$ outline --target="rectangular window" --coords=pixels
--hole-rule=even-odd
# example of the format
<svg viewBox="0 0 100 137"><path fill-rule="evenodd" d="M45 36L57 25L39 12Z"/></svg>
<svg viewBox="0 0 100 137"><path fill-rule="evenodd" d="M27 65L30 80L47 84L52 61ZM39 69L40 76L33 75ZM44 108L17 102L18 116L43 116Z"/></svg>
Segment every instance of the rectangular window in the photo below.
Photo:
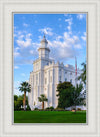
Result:
<svg viewBox="0 0 100 137"><path fill-rule="evenodd" d="M59 81L61 81L61 76L59 76Z"/></svg>
<svg viewBox="0 0 100 137"><path fill-rule="evenodd" d="M70 81L72 84L72 79Z"/></svg>
<svg viewBox="0 0 100 137"><path fill-rule="evenodd" d="M67 81L67 78L65 78L65 81Z"/></svg>

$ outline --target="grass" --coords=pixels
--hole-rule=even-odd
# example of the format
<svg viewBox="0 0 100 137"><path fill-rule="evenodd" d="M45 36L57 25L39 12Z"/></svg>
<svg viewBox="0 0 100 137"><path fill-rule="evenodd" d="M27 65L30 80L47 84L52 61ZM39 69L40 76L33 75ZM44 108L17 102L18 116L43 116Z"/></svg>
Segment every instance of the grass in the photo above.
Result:
<svg viewBox="0 0 100 137"><path fill-rule="evenodd" d="M77 111L76 114L74 112L68 111L14 111L14 123L86 123L86 111Z"/></svg>

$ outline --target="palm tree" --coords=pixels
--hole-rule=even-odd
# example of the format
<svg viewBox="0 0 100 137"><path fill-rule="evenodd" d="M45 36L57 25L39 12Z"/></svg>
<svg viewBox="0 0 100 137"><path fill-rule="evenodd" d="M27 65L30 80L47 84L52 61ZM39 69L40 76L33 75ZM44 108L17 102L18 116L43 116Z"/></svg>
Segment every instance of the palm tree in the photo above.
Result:
<svg viewBox="0 0 100 137"><path fill-rule="evenodd" d="M19 85L22 85L19 87L19 91L24 92L24 96L23 103L24 110L26 110L26 92L30 92L31 91L31 87L29 83L27 82L23 82Z"/></svg>
<svg viewBox="0 0 100 137"><path fill-rule="evenodd" d="M78 80L81 79L86 86L86 63L82 63L81 65L83 66L82 73L78 78Z"/></svg>
<svg viewBox="0 0 100 137"><path fill-rule="evenodd" d="M48 100L44 94L41 94L40 97L38 97L39 102L42 102L42 109L44 109L44 101L48 101Z"/></svg>

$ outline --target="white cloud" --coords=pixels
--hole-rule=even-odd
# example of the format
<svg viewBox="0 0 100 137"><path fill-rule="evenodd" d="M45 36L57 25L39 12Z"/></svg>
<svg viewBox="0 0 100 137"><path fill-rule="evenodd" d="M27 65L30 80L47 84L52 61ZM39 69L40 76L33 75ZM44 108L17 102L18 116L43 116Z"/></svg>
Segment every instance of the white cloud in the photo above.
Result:
<svg viewBox="0 0 100 137"><path fill-rule="evenodd" d="M14 66L14 69L19 69L19 67L18 66Z"/></svg>
<svg viewBox="0 0 100 137"><path fill-rule="evenodd" d="M81 39L84 41L86 41L86 31L85 33L84 31L83 36L81 36Z"/></svg>
<svg viewBox="0 0 100 137"><path fill-rule="evenodd" d="M62 39L62 36L58 35L56 38L56 40L58 40Z"/></svg>
<svg viewBox="0 0 100 137"><path fill-rule="evenodd" d="M76 44L77 43L80 41L78 36L75 36L74 34L73 38Z"/></svg>
<svg viewBox="0 0 100 137"><path fill-rule="evenodd" d="M40 40L44 37L40 35L39 37L38 35L39 40L42 41Z"/></svg>
<svg viewBox="0 0 100 137"><path fill-rule="evenodd" d="M68 24L67 28L70 32L71 31L72 21L74 19L70 18L67 18L69 19L65 19L65 22L69 23Z"/></svg>
<svg viewBox="0 0 100 137"><path fill-rule="evenodd" d="M61 18L57 19L60 21L61 21Z"/></svg>
<svg viewBox="0 0 100 137"><path fill-rule="evenodd" d="M86 41L86 37L85 36L81 36L82 40Z"/></svg>
<svg viewBox="0 0 100 137"><path fill-rule="evenodd" d="M46 35L50 35L50 36L54 34L55 34L54 37L55 35L55 40L48 40L48 46L49 46L51 51L50 53L50 57L57 59L55 60L61 60L59 59L63 60L69 58L73 58L75 54L79 54L77 50L75 49L81 49L81 46L80 41L78 36L74 35L72 35L72 33L71 29L67 32L64 32L63 35L58 35L54 33L53 33L52 29L48 27L49 28L40 29L39 31L46 33ZM27 64L31 64L33 63L33 59L39 58L38 57L38 52L37 48L38 49L40 45L41 44L37 42L33 42L31 37L32 35L31 33L18 31L17 34L16 40L17 44L17 48L14 49L15 53L14 53L16 57L15 62L16 67L18 65ZM71 27L72 23L72 19L70 17L69 21L67 18L66 22L67 20L70 27ZM40 39L43 37L39 36L39 40ZM20 58L17 58L18 57Z"/></svg>
<svg viewBox="0 0 100 137"><path fill-rule="evenodd" d="M72 25L72 18L67 18L69 19L65 19L65 22L68 22L69 25Z"/></svg>
<svg viewBox="0 0 100 137"><path fill-rule="evenodd" d="M45 33L47 35L52 36L53 35L52 28L46 27L48 28L39 29L39 31Z"/></svg>
<svg viewBox="0 0 100 137"><path fill-rule="evenodd" d="M65 39L69 38L69 36L68 32L64 32L64 37Z"/></svg>
<svg viewBox="0 0 100 137"><path fill-rule="evenodd" d="M27 75L25 73L21 73L21 76L25 77Z"/></svg>
<svg viewBox="0 0 100 137"><path fill-rule="evenodd" d="M86 36L86 32L84 32L85 37Z"/></svg>
<svg viewBox="0 0 100 137"><path fill-rule="evenodd" d="M19 38L19 39L23 39L24 37L24 35L20 35Z"/></svg>
<svg viewBox="0 0 100 137"><path fill-rule="evenodd" d="M28 27L29 25L25 23L23 23L23 24L24 27Z"/></svg>
<svg viewBox="0 0 100 137"><path fill-rule="evenodd" d="M86 16L83 14L78 14L77 17L80 21L81 20Z"/></svg>
<svg viewBox="0 0 100 137"><path fill-rule="evenodd" d="M77 52L77 49L81 49L82 47L80 43L80 40L78 36L74 35L70 35L70 33L68 32L64 32L62 37L61 35L60 37L60 35L56 37L56 40L50 41L48 41L48 44L51 50L50 57L51 57L57 60L61 60L63 61L69 58L71 58L75 57L76 54L80 55L78 54L80 54L78 50Z"/></svg>
<svg viewBox="0 0 100 137"><path fill-rule="evenodd" d="M69 29L67 30L71 30L71 26L66 27Z"/></svg>
<svg viewBox="0 0 100 137"><path fill-rule="evenodd" d="M82 47L80 43L79 37L74 35L70 35L70 34L69 32L65 32L64 31L63 36L58 36L57 35L58 39L56 37L56 40L50 41L48 41L48 44L51 50L50 54L50 58L51 57L57 60L61 60L64 61L68 59L68 58L72 58L75 57L76 53L78 55L81 53L76 49L81 49Z"/></svg>
<svg viewBox="0 0 100 137"><path fill-rule="evenodd" d="M26 47L31 46L31 39L26 39L25 41L23 40L17 40L17 44L20 46Z"/></svg>
<svg viewBox="0 0 100 137"><path fill-rule="evenodd" d="M20 56L20 53L16 51L14 53L14 57L16 57Z"/></svg>
<svg viewBox="0 0 100 137"><path fill-rule="evenodd" d="M37 47L37 50L39 48L41 44L36 42L33 42L32 44L34 49L35 48Z"/></svg>
<svg viewBox="0 0 100 137"><path fill-rule="evenodd" d="M56 60L60 61L58 60L60 60L64 61L68 59L69 58L73 58L75 56L75 52L72 48L68 47L58 47L60 48L54 47L52 51L51 52L50 56Z"/></svg>
<svg viewBox="0 0 100 137"><path fill-rule="evenodd" d="M17 65L28 64L32 64L32 58L36 58L38 54L37 50L36 52L36 47L38 47L38 43L36 43L34 44L31 37L32 35L33 34L26 32L28 31L20 31L18 30L14 33L16 34L16 38L14 39L15 41L14 55L15 59L14 57L14 62L17 67ZM31 57L31 61L30 59Z"/></svg>
<svg viewBox="0 0 100 137"><path fill-rule="evenodd" d="M14 37L17 37L16 33L15 35L14 33Z"/></svg>
<svg viewBox="0 0 100 137"><path fill-rule="evenodd" d="M68 32L64 32L63 36L58 36L57 35L56 40L50 41L48 39L48 45L51 47L72 47L72 45L77 44L81 43L80 42L79 37L74 35L75 36L71 36ZM77 47L77 46L76 45L76 47Z"/></svg>
<svg viewBox="0 0 100 137"><path fill-rule="evenodd" d="M30 54L33 54L35 52L32 50L30 50Z"/></svg>
<svg viewBox="0 0 100 137"><path fill-rule="evenodd" d="M18 47L16 47L15 50L17 51L21 48Z"/></svg>
<svg viewBox="0 0 100 137"><path fill-rule="evenodd" d="M74 47L78 49L81 49L82 48L80 44L75 44Z"/></svg>
<svg viewBox="0 0 100 137"><path fill-rule="evenodd" d="M14 57L16 57L20 56L20 54L18 50L21 48L17 47L15 48L14 49Z"/></svg>
<svg viewBox="0 0 100 137"><path fill-rule="evenodd" d="M32 34L30 33L26 34L27 35L23 34L25 35L20 34L17 39L16 41L18 45L19 46L23 47L27 47L32 45L32 39L30 38Z"/></svg>

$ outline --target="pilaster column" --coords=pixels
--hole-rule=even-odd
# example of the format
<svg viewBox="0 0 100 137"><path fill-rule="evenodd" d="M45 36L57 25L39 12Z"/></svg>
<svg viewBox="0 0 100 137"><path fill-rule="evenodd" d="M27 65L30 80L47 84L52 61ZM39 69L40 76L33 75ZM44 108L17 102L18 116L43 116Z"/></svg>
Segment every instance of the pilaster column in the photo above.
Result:
<svg viewBox="0 0 100 137"><path fill-rule="evenodd" d="M49 87L50 83L50 70L48 70L47 75L47 96L48 100L47 105L49 107L50 98L49 100L50 96L50 92L49 94L50 90L50 85Z"/></svg>
<svg viewBox="0 0 100 137"><path fill-rule="evenodd" d="M65 80L64 69L62 67L62 82L66 81Z"/></svg>
<svg viewBox="0 0 100 137"><path fill-rule="evenodd" d="M54 94L55 96L54 91L54 67L52 70L52 107L54 104L54 98L55 100Z"/></svg>

